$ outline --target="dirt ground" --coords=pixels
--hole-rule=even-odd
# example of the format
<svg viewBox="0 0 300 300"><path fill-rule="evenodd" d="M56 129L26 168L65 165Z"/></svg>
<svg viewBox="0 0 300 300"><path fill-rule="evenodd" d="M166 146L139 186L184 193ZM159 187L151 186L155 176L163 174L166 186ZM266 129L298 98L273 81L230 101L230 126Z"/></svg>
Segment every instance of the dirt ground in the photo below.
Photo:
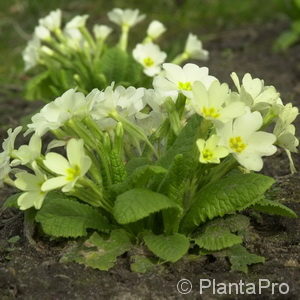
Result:
<svg viewBox="0 0 300 300"><path fill-rule="evenodd" d="M150 299L220 299L210 290L205 291L203 295L199 295L199 279L214 279L218 282L237 282L241 279L245 282L257 283L259 279L268 279L272 282L287 283L291 289L285 297L277 292L273 296L269 290L260 296L230 295L219 297L223 299L299 299L300 289L300 220L269 216L265 216L252 221L250 233L246 243L247 248L252 252L266 257L266 263L250 266L248 275L236 272L229 272L230 266L226 259L219 257L202 257L193 261L184 259L174 264L147 274L132 273L129 268L129 257L125 255L119 259L118 264L108 272L102 272L73 263L63 264L58 262L66 244L62 241L56 242L35 237L39 251L35 249L26 242L23 232L23 215L15 210L0 211L0 299ZM271 23L263 26L248 27L220 32L206 45L211 54L208 64L211 74L226 82L230 81L229 74L234 71L241 75L247 72L264 79L266 84L273 85L280 91L284 102L292 102L299 107L300 93L300 44L284 54L276 54L271 51L272 42L287 24ZM263 172L276 177L277 181L274 191L280 200L300 215L300 174L290 175L287 160L283 153L279 153L267 161ZM0 101L0 119L2 124L8 123L15 127L22 115L33 110L32 105L10 96L3 95L4 101ZM189 279L194 287L189 295L181 295L176 288L177 282L183 278ZM1 189L0 194L0 203L13 191L9 189ZM7 240L14 236L20 236L19 241L12 243ZM300 168L300 156L295 154L296 167ZM296 123L300 130L300 117ZM0 131L0 137L3 138L3 131Z"/></svg>

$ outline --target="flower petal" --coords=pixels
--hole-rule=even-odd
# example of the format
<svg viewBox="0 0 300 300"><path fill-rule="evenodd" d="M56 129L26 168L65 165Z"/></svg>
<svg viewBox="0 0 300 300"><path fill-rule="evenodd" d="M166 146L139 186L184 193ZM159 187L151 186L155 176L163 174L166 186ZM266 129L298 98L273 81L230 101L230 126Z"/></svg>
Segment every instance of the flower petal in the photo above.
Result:
<svg viewBox="0 0 300 300"><path fill-rule="evenodd" d="M57 177L51 178L44 182L41 188L41 190L45 192L48 191L56 189L65 185L69 183L69 181L67 181L65 176L61 176Z"/></svg>
<svg viewBox="0 0 300 300"><path fill-rule="evenodd" d="M61 155L53 152L51 152L47 154L44 161L43 162L46 167L57 174L64 175L66 171L66 169L70 168L70 165L67 159Z"/></svg>

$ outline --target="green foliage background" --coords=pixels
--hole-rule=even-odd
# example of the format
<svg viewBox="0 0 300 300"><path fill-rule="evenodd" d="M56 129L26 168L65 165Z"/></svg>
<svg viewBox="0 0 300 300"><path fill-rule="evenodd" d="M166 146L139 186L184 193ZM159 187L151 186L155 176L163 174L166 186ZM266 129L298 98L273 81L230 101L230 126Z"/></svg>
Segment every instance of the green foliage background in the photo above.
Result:
<svg viewBox="0 0 300 300"><path fill-rule="evenodd" d="M138 8L148 15L148 20L156 18L165 23L168 28L168 32L165 37L165 48L175 35L177 44L172 44L172 49L166 49L176 52L181 46L188 31L199 33L204 40L221 28L235 27L247 23L263 23L271 19L283 17L287 13L294 14L289 5L290 0L269 0L265 2L258 0L145 0L104 0L8 0L0 0L0 55L1 59L0 70L0 86L4 84L22 84L22 77L20 73L23 67L21 54L39 18L45 16L50 10L61 8L64 12L64 18L69 19L76 14L90 14L90 24L97 23L108 23L106 13L114 7L129 8ZM143 37L147 21L135 28L135 36L138 42ZM180 31L178 25L180 23Z"/></svg>

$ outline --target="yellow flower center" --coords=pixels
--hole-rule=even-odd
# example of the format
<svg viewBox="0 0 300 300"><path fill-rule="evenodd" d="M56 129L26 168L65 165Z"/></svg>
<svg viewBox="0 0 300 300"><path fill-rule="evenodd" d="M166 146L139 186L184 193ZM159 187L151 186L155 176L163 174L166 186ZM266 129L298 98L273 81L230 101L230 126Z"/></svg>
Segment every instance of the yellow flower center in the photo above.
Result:
<svg viewBox="0 0 300 300"><path fill-rule="evenodd" d="M208 161L212 159L213 157L214 156L212 151L208 149L204 149L202 153L203 159Z"/></svg>
<svg viewBox="0 0 300 300"><path fill-rule="evenodd" d="M145 66L150 67L154 65L154 62L152 58L150 57L148 57L144 59L143 62Z"/></svg>
<svg viewBox="0 0 300 300"><path fill-rule="evenodd" d="M191 82L178 82L178 89L180 90L191 91L192 89L192 87Z"/></svg>
<svg viewBox="0 0 300 300"><path fill-rule="evenodd" d="M205 118L206 117L210 117L215 119L219 117L220 115L220 113L213 107L204 107L202 108L202 112Z"/></svg>
<svg viewBox="0 0 300 300"><path fill-rule="evenodd" d="M78 165L73 166L72 168L68 168L66 171L67 177L66 175L66 180L71 181L75 180L80 174L80 169Z"/></svg>
<svg viewBox="0 0 300 300"><path fill-rule="evenodd" d="M242 138L243 137L238 136L237 137L233 137L229 139L229 145L231 149L235 152L240 153L245 150L245 149L247 146L247 144L245 144Z"/></svg>

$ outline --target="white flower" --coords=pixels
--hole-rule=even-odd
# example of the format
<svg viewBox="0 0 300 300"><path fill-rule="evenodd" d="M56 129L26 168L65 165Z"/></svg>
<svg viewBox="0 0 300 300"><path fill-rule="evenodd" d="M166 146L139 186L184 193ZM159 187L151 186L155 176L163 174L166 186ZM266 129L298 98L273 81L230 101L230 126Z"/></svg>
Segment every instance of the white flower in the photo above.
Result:
<svg viewBox="0 0 300 300"><path fill-rule="evenodd" d="M87 15L84 15L80 16L76 16L69 21L65 26L65 29L79 29L85 26L87 20L89 16Z"/></svg>
<svg viewBox="0 0 300 300"><path fill-rule="evenodd" d="M256 171L260 171L263 166L262 156L270 156L276 152L276 147L273 145L276 140L275 134L259 131L263 123L263 119L260 113L256 111L252 113L249 110L246 114L217 128L217 133L220 138L220 144L226 147L233 155L241 165L250 170Z"/></svg>
<svg viewBox="0 0 300 300"><path fill-rule="evenodd" d="M27 134L33 131L40 136L44 135L48 131L57 129L62 126L65 122L74 116L81 115L85 115L89 112L90 108L87 102L83 93L79 92L77 93L75 89L71 89L67 91L61 96L57 98L53 101L43 107L39 113L35 114L32 118L32 123L28 125L28 129L26 133Z"/></svg>
<svg viewBox="0 0 300 300"><path fill-rule="evenodd" d="M142 21L145 17L145 15L141 15L138 13L140 13L138 9L133 10L131 9L125 9L125 10L118 8L114 9L108 13L108 17L110 21L120 26L131 27Z"/></svg>
<svg viewBox="0 0 300 300"><path fill-rule="evenodd" d="M64 31L63 31L66 38L66 42L67 46L75 50L79 50L83 48L88 44L86 40L84 38L82 34L79 29L75 28L64 28Z"/></svg>
<svg viewBox="0 0 300 300"><path fill-rule="evenodd" d="M166 31L166 27L160 22L156 20L153 20L149 25L147 31L147 36L152 40L154 40L158 38Z"/></svg>
<svg viewBox="0 0 300 300"><path fill-rule="evenodd" d="M151 77L160 73L161 69L160 65L164 62L167 56L166 53L161 51L158 45L156 45L152 43L148 43L146 44L137 44L134 50L133 51L133 55L134 59L140 63L144 68L144 73L149 76Z"/></svg>
<svg viewBox="0 0 300 300"><path fill-rule="evenodd" d="M192 87L195 81L199 81L203 83L203 85L208 89L212 82L216 80L216 78L207 74L209 71L207 67L200 67L194 64L189 63L181 67L175 64L168 63L164 63L163 66L165 73L154 78L153 85L155 89L165 97L170 97L174 100L176 100L179 92L182 92L186 97L190 98L192 93Z"/></svg>
<svg viewBox="0 0 300 300"><path fill-rule="evenodd" d="M21 165L25 165L34 162L41 154L41 152L42 142L40 137L36 135L33 135L30 140L28 145L24 145L20 146L18 150L16 150L12 151L12 157L15 158L11 163L12 166L15 166L21 164Z"/></svg>
<svg viewBox="0 0 300 300"><path fill-rule="evenodd" d="M60 28L61 24L61 22L62 14L60 9L58 9L56 10L51 12L45 17L39 20L39 25L41 25L47 28L48 30L53 31Z"/></svg>
<svg viewBox="0 0 300 300"><path fill-rule="evenodd" d="M143 109L145 105L143 99L145 88L139 88L137 89L133 87L125 88L122 86L118 86L114 91L113 85L107 87L104 91L94 90L87 98L93 105L91 113L92 116L97 122L100 126L101 130L114 128L117 122L111 118L111 114L116 113L114 112L121 114L122 116L130 118Z"/></svg>
<svg viewBox="0 0 300 300"><path fill-rule="evenodd" d="M16 179L14 182L16 187L24 192L18 197L17 202L21 210L25 210L32 207L36 209L40 209L43 203L45 197L47 193L41 190L41 186L43 185L47 178L44 174L39 171L36 166L35 171L35 175L24 171L20 172L16 174Z"/></svg>
<svg viewBox="0 0 300 300"><path fill-rule="evenodd" d="M220 84L219 80L214 80L208 89L200 82L194 82L192 89L191 105L194 111L206 119L216 121L220 121L225 123L245 113L245 104L239 101L232 101L231 97L231 93L226 83Z"/></svg>
<svg viewBox="0 0 300 300"><path fill-rule="evenodd" d="M47 154L44 161L44 165L50 170L60 176L49 179L45 181L41 187L42 191L48 191L56 189L62 187L62 192L68 192L72 190L75 185L77 181L85 175L89 169L91 165L91 159L85 153L83 140L71 139L68 143L66 147L67 156L68 160L63 156L59 154L51 152Z"/></svg>
<svg viewBox="0 0 300 300"><path fill-rule="evenodd" d="M35 36L41 40L49 40L51 37L50 30L45 27L41 25L40 25L36 27L34 32L34 36Z"/></svg>
<svg viewBox="0 0 300 300"><path fill-rule="evenodd" d="M297 107L293 107L291 103L288 104L282 107L281 110L278 115L278 118L275 125L273 133L276 135L277 139L276 144L279 146L292 152L297 152L297 148L299 144L299 140L295 137L295 133L296 131L295 126L291 123L295 120L299 113Z"/></svg>
<svg viewBox="0 0 300 300"><path fill-rule="evenodd" d="M0 188L3 184L3 180L7 177L11 170L10 163L10 158L14 149L15 139L22 129L22 126L20 126L14 129L15 130L10 129L7 131L8 137L4 140L2 144L3 152L0 153Z"/></svg>
<svg viewBox="0 0 300 300"><path fill-rule="evenodd" d="M220 138L216 135L211 135L208 140L198 139L196 143L200 153L199 161L204 164L209 163L220 163L220 159L226 157L229 153L228 149L226 147L219 145Z"/></svg>
<svg viewBox="0 0 300 300"><path fill-rule="evenodd" d="M14 149L15 140L17 136L21 131L22 130L22 126L17 126L13 131L10 127L7 132L8 137L5 139L4 140L2 144L3 151L8 155L10 156Z"/></svg>
<svg viewBox="0 0 300 300"><path fill-rule="evenodd" d="M162 97L156 92L152 89L145 90L143 99L144 107L150 108L145 112L144 110L136 113L134 122L143 129L146 134L149 135L156 131L167 117L167 113L162 109L162 105L166 99ZM148 110L151 109L150 113Z"/></svg>
<svg viewBox="0 0 300 300"><path fill-rule="evenodd" d="M104 25L94 25L93 30L94 34L96 38L97 39L101 40L105 40L111 33L112 32L112 28L108 26Z"/></svg>
<svg viewBox="0 0 300 300"><path fill-rule="evenodd" d="M273 105L282 104L280 97L280 95L273 86L265 86L264 81L258 78L253 78L249 73L245 74L242 80L242 86L237 75L235 72L231 73L231 77L240 95L241 101L244 101L247 105L255 110L261 111Z"/></svg>
<svg viewBox="0 0 300 300"><path fill-rule="evenodd" d="M27 71L32 68L36 66L38 64L39 56L39 50L41 46L41 44L40 40L36 37L33 38L33 39L29 41L27 45L22 54L25 65L25 71Z"/></svg>
<svg viewBox="0 0 300 300"><path fill-rule="evenodd" d="M185 49L185 51L184 51L188 56L189 58L194 59L203 60L207 60L209 56L209 52L207 50L203 49L202 43L198 38L196 35L190 33L186 42Z"/></svg>
<svg viewBox="0 0 300 300"><path fill-rule="evenodd" d="M3 180L7 177L11 170L10 163L10 158L7 154L6 152L1 152L0 155L0 187L4 186L3 185Z"/></svg>

